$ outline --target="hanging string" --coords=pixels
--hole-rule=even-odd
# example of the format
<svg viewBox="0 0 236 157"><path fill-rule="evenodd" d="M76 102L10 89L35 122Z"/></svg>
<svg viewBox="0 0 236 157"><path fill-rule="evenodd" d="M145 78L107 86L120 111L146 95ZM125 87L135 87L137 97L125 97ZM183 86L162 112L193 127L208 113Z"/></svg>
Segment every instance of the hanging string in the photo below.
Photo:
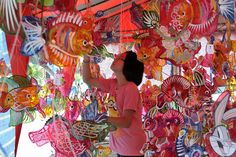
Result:
<svg viewBox="0 0 236 157"><path fill-rule="evenodd" d="M223 36L222 37L221 43L222 42L223 43L225 41L226 31L225 29Z"/></svg>

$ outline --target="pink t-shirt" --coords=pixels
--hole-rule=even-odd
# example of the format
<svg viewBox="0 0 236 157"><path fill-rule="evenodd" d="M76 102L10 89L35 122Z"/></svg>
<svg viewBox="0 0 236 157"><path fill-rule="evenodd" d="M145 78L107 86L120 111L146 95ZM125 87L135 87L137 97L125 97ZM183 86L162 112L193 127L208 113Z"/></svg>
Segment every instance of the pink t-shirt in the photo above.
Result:
<svg viewBox="0 0 236 157"><path fill-rule="evenodd" d="M101 89L105 92L115 95L116 99L117 108L119 113L119 116L122 116L123 112L127 109L130 109L135 111L134 118L130 127L128 128L119 128L115 131L110 133L110 148L121 155L130 156L138 156L142 155L140 152L141 149L146 140L146 137L143 129L142 128L142 119L141 121L142 106L138 89L136 85L132 82L129 82L129 83L118 88L117 87L117 80L115 79L100 79L100 83Z"/></svg>

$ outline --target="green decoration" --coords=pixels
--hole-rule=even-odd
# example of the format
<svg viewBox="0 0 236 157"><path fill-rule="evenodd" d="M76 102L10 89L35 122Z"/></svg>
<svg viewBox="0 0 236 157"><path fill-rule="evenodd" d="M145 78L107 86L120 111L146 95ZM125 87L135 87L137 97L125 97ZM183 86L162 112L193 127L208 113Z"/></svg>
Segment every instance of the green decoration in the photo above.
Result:
<svg viewBox="0 0 236 157"><path fill-rule="evenodd" d="M41 85L45 84L46 76L46 71L44 67L40 66L37 64L31 64L31 62L28 66L27 75L31 77L31 78L35 78L37 81L39 85Z"/></svg>
<svg viewBox="0 0 236 157"><path fill-rule="evenodd" d="M26 111L30 113L28 114L31 114L33 118L32 120L29 116L29 115L24 112L23 118L21 119L23 119L23 123L29 123L33 121L33 119L37 118L36 117L36 113L35 109L33 110Z"/></svg>
<svg viewBox="0 0 236 157"><path fill-rule="evenodd" d="M16 126L20 124L22 124L24 115L24 111L18 112L15 111L11 109L10 112L10 119L9 126Z"/></svg>
<svg viewBox="0 0 236 157"><path fill-rule="evenodd" d="M100 45L102 46L99 46L93 49L91 54L92 56L97 55L101 55L99 56L106 57L113 58L113 54L109 52L108 51L105 45Z"/></svg>
<svg viewBox="0 0 236 157"><path fill-rule="evenodd" d="M20 87L27 87L31 85L31 84L30 80L26 77L25 77L18 75L14 75L8 79L11 79L17 83Z"/></svg>
<svg viewBox="0 0 236 157"><path fill-rule="evenodd" d="M10 91L15 88L18 88L19 86L15 81L6 77L2 77L1 79L0 77L0 85L2 83L6 83L8 86L8 91Z"/></svg>
<svg viewBox="0 0 236 157"><path fill-rule="evenodd" d="M44 6L49 7L54 5L54 0L41 0L41 4Z"/></svg>
<svg viewBox="0 0 236 157"><path fill-rule="evenodd" d="M25 0L16 0L17 3L25 3Z"/></svg>
<svg viewBox="0 0 236 157"><path fill-rule="evenodd" d="M33 121L36 117L36 113L35 110L27 110L28 114L27 114L25 110L18 112L15 111L11 109L10 112L10 121L9 126L16 126L23 123L29 123ZM31 116L33 117L33 119L30 117ZM30 113L30 116L29 115Z"/></svg>

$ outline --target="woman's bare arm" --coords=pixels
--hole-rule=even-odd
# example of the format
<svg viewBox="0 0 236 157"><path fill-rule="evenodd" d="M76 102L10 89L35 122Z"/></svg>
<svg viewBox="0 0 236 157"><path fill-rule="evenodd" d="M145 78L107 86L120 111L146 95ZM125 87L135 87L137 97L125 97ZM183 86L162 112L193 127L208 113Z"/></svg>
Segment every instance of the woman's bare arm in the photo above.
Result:
<svg viewBox="0 0 236 157"><path fill-rule="evenodd" d="M107 121L111 123L113 125L119 128L129 128L132 123L134 117L135 111L133 110L125 110L124 113L125 114L121 117L108 117Z"/></svg>

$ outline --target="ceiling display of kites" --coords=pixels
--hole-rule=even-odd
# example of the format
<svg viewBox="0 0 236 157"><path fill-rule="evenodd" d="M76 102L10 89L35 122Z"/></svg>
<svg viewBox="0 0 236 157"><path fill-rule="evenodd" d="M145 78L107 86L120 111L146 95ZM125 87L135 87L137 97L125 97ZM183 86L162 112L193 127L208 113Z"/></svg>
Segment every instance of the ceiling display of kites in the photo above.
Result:
<svg viewBox="0 0 236 157"><path fill-rule="evenodd" d="M109 131L118 129L107 122L97 123L94 118L106 113L113 117L117 116L115 104L116 98L97 88L86 86L82 79L82 64L84 55L90 56L91 62L90 66L92 78L109 78L114 76L103 67L108 67L109 61L122 52L133 50L137 55L137 59L144 63L144 78L139 90L143 106L143 129L146 134L146 141L140 151L144 156L157 157L180 157L184 156L197 157L236 156L236 52L235 13L236 1L232 0L109 0L0 0L0 107L0 156L16 156L23 125L31 125L39 121L44 121L43 125L28 130L27 137L31 145L37 146L43 150L49 143L55 157L78 156L84 157L93 156L107 156L113 154L106 139L109 135Z"/></svg>

